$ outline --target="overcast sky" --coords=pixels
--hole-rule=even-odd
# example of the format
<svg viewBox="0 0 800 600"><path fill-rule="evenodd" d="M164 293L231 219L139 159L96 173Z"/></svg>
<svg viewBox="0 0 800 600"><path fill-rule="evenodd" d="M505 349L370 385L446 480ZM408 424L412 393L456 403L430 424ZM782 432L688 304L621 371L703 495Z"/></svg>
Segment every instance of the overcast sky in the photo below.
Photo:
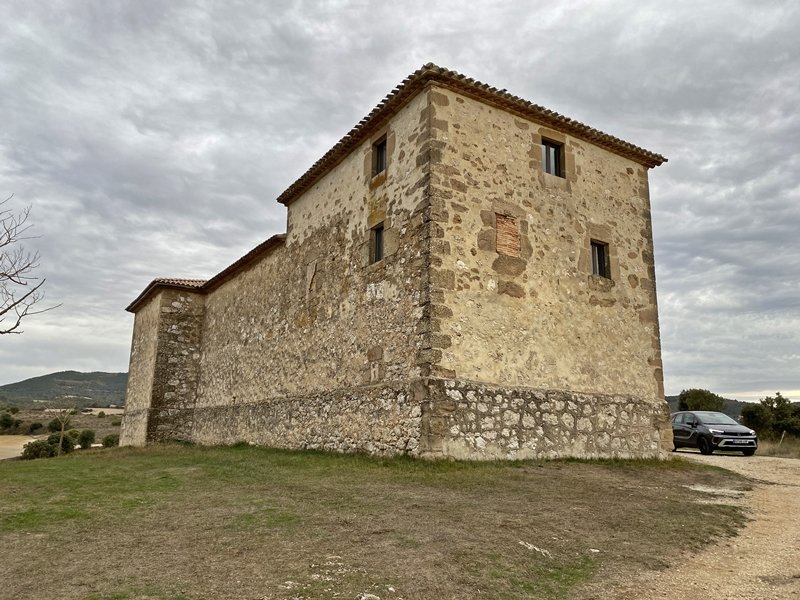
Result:
<svg viewBox="0 0 800 600"><path fill-rule="evenodd" d="M47 278L47 300L62 307L24 322L24 334L0 336L0 385L62 369L127 371L133 318L122 309L156 276L209 277L271 235L285 230L285 209L273 200L408 74L430 61L486 82L670 158L650 174L666 393L697 386L746 401L779 390L800 401L800 16L799 2L673 1L435 2L309 2L134 0L6 1L0 7L0 194L19 208L31 204L36 237L26 243L41 254L40 275Z"/></svg>

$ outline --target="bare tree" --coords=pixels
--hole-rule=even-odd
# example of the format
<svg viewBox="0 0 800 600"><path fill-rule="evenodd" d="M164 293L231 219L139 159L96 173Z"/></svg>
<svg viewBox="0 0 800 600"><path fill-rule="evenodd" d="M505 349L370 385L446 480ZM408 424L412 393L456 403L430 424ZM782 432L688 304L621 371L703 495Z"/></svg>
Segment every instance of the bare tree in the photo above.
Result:
<svg viewBox="0 0 800 600"><path fill-rule="evenodd" d="M57 307L40 308L40 303L44 298L42 287L46 281L33 276L39 264L39 254L26 249L20 242L31 237L25 235L31 226L28 222L31 207L26 207L19 211L15 211L6 206L13 195L0 202L0 334L21 333L20 324L25 317L42 313Z"/></svg>
<svg viewBox="0 0 800 600"><path fill-rule="evenodd" d="M60 433L57 451L57 456L61 456L63 449L63 443L66 431L69 427L71 425L73 412L75 409L74 407L60 410L55 417L60 426Z"/></svg>

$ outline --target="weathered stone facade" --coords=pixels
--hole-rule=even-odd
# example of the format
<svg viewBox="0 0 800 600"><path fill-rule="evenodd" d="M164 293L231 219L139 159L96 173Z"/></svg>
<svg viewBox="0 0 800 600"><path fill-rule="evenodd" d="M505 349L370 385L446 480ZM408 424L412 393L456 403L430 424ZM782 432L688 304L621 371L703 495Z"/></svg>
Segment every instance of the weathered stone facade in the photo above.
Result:
<svg viewBox="0 0 800 600"><path fill-rule="evenodd" d="M155 280L128 308L136 314L122 443L134 445L177 437L210 444L243 441L282 447L480 458L579 456L661 456L672 444L663 390L646 170L665 159L521 100L429 64L403 82L389 97L279 198L288 210L287 234L270 239L211 280ZM540 161L543 138L561 147L562 174L546 174ZM593 275L591 251L598 239L607 247L608 272Z"/></svg>

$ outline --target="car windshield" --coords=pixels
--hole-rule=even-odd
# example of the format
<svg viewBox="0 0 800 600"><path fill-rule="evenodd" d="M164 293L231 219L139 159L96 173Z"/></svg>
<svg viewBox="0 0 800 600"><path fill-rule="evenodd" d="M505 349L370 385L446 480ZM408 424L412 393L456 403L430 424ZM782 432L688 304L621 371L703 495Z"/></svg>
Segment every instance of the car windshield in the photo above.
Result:
<svg viewBox="0 0 800 600"><path fill-rule="evenodd" d="M704 425L739 425L736 421L724 413L714 412L695 412L695 414Z"/></svg>

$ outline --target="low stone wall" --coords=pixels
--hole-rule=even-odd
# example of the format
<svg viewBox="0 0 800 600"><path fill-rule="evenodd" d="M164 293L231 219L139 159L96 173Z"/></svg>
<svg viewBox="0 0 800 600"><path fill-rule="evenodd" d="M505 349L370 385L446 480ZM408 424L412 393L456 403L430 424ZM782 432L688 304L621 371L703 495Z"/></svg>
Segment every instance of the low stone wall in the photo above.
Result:
<svg viewBox="0 0 800 600"><path fill-rule="evenodd" d="M376 455L418 454L421 425L421 403L425 389L421 382L411 382L357 388L312 395L266 400L262 402L209 407L199 407L194 410L192 440L202 444L228 444L243 441L272 447L302 449L321 449L342 452L361 451Z"/></svg>
<svg viewBox="0 0 800 600"><path fill-rule="evenodd" d="M421 442L423 455L478 459L511 459L573 457L590 458L613 457L627 458L666 457L671 449L672 435L667 404L663 400L621 395L594 395L564 391L501 387L460 380L435 380L430 382L428 402L423 416L425 425Z"/></svg>

